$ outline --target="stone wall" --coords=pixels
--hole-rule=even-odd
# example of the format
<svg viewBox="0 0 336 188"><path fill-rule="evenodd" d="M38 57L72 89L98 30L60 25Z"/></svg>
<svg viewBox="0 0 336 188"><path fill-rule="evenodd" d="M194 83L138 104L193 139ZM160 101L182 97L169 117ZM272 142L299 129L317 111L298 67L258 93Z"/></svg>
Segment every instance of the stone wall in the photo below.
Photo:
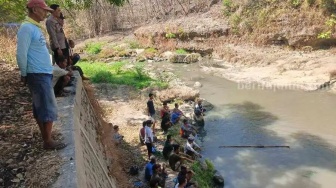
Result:
<svg viewBox="0 0 336 188"><path fill-rule="evenodd" d="M101 125L98 120L87 94L83 86L81 79L78 79L76 86L76 94L74 108L74 114L75 148L75 155L77 178L77 187L84 188L107 188L116 187L116 183L114 179L108 176L107 161L103 151L104 151L103 147L98 137L97 130Z"/></svg>
<svg viewBox="0 0 336 188"><path fill-rule="evenodd" d="M68 96L57 98L58 110L58 121L55 122L54 131L62 133L63 142L67 144L67 147L59 151L59 156L63 159L64 163L58 171L59 175L57 179L50 187L55 188L113 188L118 186L114 178L109 177L107 168L109 164L99 137L98 131L102 125L101 125L83 85L82 81L78 72L76 70L74 73L75 78L73 86L64 88L70 93L74 93Z"/></svg>

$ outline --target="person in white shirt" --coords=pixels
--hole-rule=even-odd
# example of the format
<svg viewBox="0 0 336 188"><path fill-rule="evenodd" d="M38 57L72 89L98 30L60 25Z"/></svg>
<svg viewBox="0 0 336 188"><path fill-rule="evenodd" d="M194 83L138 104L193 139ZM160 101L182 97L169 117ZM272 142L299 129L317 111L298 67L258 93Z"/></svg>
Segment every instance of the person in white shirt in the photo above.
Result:
<svg viewBox="0 0 336 188"><path fill-rule="evenodd" d="M145 134L145 143L147 147L148 155L149 160L151 156L153 152L152 153L154 139L153 130L151 128L151 124L152 126L153 122L152 120L148 120L146 121Z"/></svg>
<svg viewBox="0 0 336 188"><path fill-rule="evenodd" d="M185 145L184 149L184 153L192 157L193 159L195 154L196 155L200 157L200 158L202 157L201 154L198 153L194 148L202 149L200 148L201 147L197 145L194 141L195 138L193 136L189 136L188 139L187 143Z"/></svg>
<svg viewBox="0 0 336 188"><path fill-rule="evenodd" d="M67 59L66 59L62 56L58 58L59 61L54 65L53 66L53 76L52 80L55 96L62 96L63 88L69 83L70 79L70 78L73 74L72 71L69 71L65 70L67 63Z"/></svg>

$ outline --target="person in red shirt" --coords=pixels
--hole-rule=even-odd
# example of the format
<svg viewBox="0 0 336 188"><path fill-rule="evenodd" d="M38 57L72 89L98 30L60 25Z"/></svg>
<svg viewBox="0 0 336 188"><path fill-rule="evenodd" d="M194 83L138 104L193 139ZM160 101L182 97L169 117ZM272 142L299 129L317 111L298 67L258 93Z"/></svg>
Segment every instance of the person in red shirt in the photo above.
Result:
<svg viewBox="0 0 336 188"><path fill-rule="evenodd" d="M163 106L161 110L160 109L160 114L161 120L163 118L165 113L169 113L170 115L170 110L167 104L167 102L163 102Z"/></svg>

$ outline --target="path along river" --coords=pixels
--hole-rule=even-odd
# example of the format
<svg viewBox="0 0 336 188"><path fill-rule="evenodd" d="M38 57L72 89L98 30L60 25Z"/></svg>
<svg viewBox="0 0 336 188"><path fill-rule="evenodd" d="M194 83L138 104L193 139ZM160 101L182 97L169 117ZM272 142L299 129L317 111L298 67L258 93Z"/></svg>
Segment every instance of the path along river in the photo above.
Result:
<svg viewBox="0 0 336 188"><path fill-rule="evenodd" d="M215 108L206 115L206 125L201 140L203 148L203 155L213 161L215 166L225 178L225 188L336 188L336 95L331 94L324 91L318 92L307 92L296 90L284 90L264 89L256 84L239 84L200 71L198 65L174 65L175 73L184 81L191 86L197 81L202 84L200 91L201 97L214 104ZM235 146L233 145L244 146L256 145L269 146L290 146L290 149L286 148L219 148L219 146Z"/></svg>

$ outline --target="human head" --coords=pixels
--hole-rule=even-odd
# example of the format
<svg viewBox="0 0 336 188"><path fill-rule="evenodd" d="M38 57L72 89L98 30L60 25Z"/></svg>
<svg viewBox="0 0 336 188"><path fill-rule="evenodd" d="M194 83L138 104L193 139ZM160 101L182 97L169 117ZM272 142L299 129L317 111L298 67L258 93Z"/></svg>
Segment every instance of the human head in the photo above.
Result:
<svg viewBox="0 0 336 188"><path fill-rule="evenodd" d="M167 106L167 102L163 102L163 107L166 107Z"/></svg>
<svg viewBox="0 0 336 188"><path fill-rule="evenodd" d="M28 10L29 17L30 17L36 21L39 22L43 21L46 17L48 12L52 12L54 10L50 8L49 8L45 2L44 0L29 0L26 5L26 6Z"/></svg>
<svg viewBox="0 0 336 188"><path fill-rule="evenodd" d="M202 104L202 99L198 99L197 103L200 104Z"/></svg>
<svg viewBox="0 0 336 188"><path fill-rule="evenodd" d="M178 179L178 184L183 187L185 187L187 183L187 179L186 176L179 176Z"/></svg>
<svg viewBox="0 0 336 188"><path fill-rule="evenodd" d="M179 150L180 146L179 145L175 145L173 146L174 150L174 153L179 154Z"/></svg>
<svg viewBox="0 0 336 188"><path fill-rule="evenodd" d="M153 172L153 173L157 173L161 171L161 165L159 164L154 164L152 168Z"/></svg>
<svg viewBox="0 0 336 188"><path fill-rule="evenodd" d="M195 173L191 170L189 170L186 175L186 177L189 181L191 179L194 174Z"/></svg>
<svg viewBox="0 0 336 188"><path fill-rule="evenodd" d="M75 44L73 40L69 40L69 46L72 48L76 47L75 46Z"/></svg>
<svg viewBox="0 0 336 188"><path fill-rule="evenodd" d="M179 104L177 103L175 103L175 108L179 108Z"/></svg>
<svg viewBox="0 0 336 188"><path fill-rule="evenodd" d="M183 165L182 164L180 172L182 175L186 175L187 171L187 167Z"/></svg>
<svg viewBox="0 0 336 188"><path fill-rule="evenodd" d="M171 134L167 135L167 140L171 140L171 135L169 135Z"/></svg>
<svg viewBox="0 0 336 188"><path fill-rule="evenodd" d="M150 162L154 164L156 163L156 159L155 156L151 156L150 158Z"/></svg>
<svg viewBox="0 0 336 188"><path fill-rule="evenodd" d="M58 57L57 65L61 68L66 68L67 64L67 59L63 56L59 56L61 57Z"/></svg>
<svg viewBox="0 0 336 188"><path fill-rule="evenodd" d="M152 120L147 120L146 123L146 125L150 127L153 123Z"/></svg>
<svg viewBox="0 0 336 188"><path fill-rule="evenodd" d="M119 126L118 125L114 125L113 127L114 131L118 131L119 130Z"/></svg>
<svg viewBox="0 0 336 188"><path fill-rule="evenodd" d="M52 15L57 18L60 18L61 16L61 10L59 5L57 4L53 4L49 6L51 7L50 8L55 11L52 12Z"/></svg>
<svg viewBox="0 0 336 188"><path fill-rule="evenodd" d="M188 121L187 119L183 119L183 123L185 124L189 122Z"/></svg>
<svg viewBox="0 0 336 188"><path fill-rule="evenodd" d="M153 99L154 95L155 94L150 93L149 96L150 99Z"/></svg>
<svg viewBox="0 0 336 188"><path fill-rule="evenodd" d="M190 136L188 138L188 142L191 143L194 141L194 137Z"/></svg>

